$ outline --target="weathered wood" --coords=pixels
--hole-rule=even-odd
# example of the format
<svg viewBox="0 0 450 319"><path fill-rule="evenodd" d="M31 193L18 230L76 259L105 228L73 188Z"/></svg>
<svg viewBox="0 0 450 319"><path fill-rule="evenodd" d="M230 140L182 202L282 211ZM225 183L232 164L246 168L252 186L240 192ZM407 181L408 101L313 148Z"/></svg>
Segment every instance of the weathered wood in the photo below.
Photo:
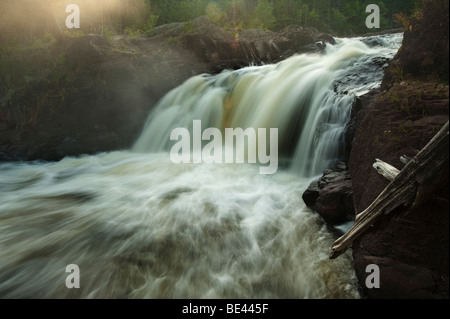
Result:
<svg viewBox="0 0 450 319"><path fill-rule="evenodd" d="M346 251L352 244L354 240L360 236L379 218L385 214L388 214L401 205L412 208L419 206L426 202L439 187L442 187L443 183L448 182L449 148L449 123L447 122L443 127L417 155L409 161L396 177L365 210L356 216L354 226L345 234L335 241L331 248L330 259L336 258Z"/></svg>
<svg viewBox="0 0 450 319"><path fill-rule="evenodd" d="M409 160L410 162L412 158L405 155L404 155L400 157L400 161L404 164L406 164L404 165L408 164Z"/></svg>
<svg viewBox="0 0 450 319"><path fill-rule="evenodd" d="M400 172L400 170L399 170L393 166L381 160L377 159L373 166L378 172L378 173L382 175L387 179L392 182L397 176Z"/></svg>

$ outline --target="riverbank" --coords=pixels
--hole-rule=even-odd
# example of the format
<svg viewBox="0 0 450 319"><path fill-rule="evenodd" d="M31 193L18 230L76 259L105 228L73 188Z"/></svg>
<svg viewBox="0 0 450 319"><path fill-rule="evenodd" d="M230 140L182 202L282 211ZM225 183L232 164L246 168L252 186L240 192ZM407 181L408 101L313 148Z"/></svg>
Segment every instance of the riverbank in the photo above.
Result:
<svg viewBox="0 0 450 319"><path fill-rule="evenodd" d="M360 213L372 203L389 182L371 166L378 158L401 170L405 164L400 161L400 156L414 157L449 119L448 57L449 53L448 15L441 14L448 11L448 1L431 1L426 4L420 18L412 19L410 28L404 32L403 45L386 70L381 88L359 98L355 101L347 132L348 160L348 170L340 175L350 174L351 180L341 178L331 182L328 188L342 191L333 198L345 198L352 194L354 214ZM382 218L358 239L352 245L356 273L361 286L362 295L367 298L424 299L449 298L449 242L449 198L447 181L423 206L412 209L400 209ZM367 274L366 267L370 264L379 265L381 285L379 289L368 289L365 284ZM325 202L322 206L329 207L333 202ZM323 198L331 197L322 191ZM310 188L309 193L314 190L314 183ZM345 208L343 200L340 205Z"/></svg>

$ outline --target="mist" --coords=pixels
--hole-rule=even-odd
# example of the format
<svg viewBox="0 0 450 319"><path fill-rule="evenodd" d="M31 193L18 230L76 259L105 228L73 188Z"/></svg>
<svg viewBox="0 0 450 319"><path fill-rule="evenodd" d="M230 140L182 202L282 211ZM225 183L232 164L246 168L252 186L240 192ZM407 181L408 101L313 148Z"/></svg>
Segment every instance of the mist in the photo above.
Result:
<svg viewBox="0 0 450 319"><path fill-rule="evenodd" d="M28 38L32 38L48 32L57 35L70 31L65 27L65 21L68 15L65 8L70 4L75 4L79 6L81 14L81 27L79 31L86 33L101 33L105 31L105 28L120 28L127 24L133 23L138 24L143 22L148 14L149 7L147 2L140 0L100 0L96 1L88 0L79 0L74 2L73 0L27 0L7 1L3 0L0 4L0 29L3 36L19 36L24 40ZM119 32L123 30L111 30L111 32Z"/></svg>

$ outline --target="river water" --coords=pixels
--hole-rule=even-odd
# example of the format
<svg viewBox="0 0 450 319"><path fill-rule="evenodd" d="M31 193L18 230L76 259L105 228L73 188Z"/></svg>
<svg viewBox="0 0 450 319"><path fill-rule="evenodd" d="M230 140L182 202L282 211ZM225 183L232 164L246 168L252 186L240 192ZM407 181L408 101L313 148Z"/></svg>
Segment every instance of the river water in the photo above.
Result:
<svg viewBox="0 0 450 319"><path fill-rule="evenodd" d="M41 162L0 164L0 297L5 298L360 298L350 251L334 261L327 258L336 236L318 215L305 206L301 196L311 180L342 157L344 131L354 98L380 85L385 65L395 54L401 44L402 34L375 37L378 45L369 47L362 38L338 39L335 46L328 45L323 54L298 55L274 65L254 66L234 71L225 71L218 75L198 75L167 94L153 110L142 133L130 150L67 158L55 163ZM215 128L222 133L228 128L278 129L277 171L273 174L260 174L261 163L227 164L202 160L188 163L174 163L169 154L175 142L169 138L174 128L184 128L195 136L193 122L200 120L203 128ZM79 266L80 288L66 288L66 267L72 264ZM258 148L247 145L244 149L247 160Z"/></svg>

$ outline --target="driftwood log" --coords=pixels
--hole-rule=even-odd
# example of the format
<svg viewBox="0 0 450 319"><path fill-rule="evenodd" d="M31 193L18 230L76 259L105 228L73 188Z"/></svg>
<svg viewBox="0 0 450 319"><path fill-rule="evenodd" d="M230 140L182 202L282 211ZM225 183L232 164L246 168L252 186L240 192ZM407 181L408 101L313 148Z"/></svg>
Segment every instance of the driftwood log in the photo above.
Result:
<svg viewBox="0 0 450 319"><path fill-rule="evenodd" d="M391 182L395 179L400 172L400 170L385 162L378 159L376 159L376 161L373 165L373 166L378 172L378 173L382 175Z"/></svg>
<svg viewBox="0 0 450 319"><path fill-rule="evenodd" d="M356 216L354 225L349 231L334 242L331 248L330 259L336 258L346 251L352 245L353 241L364 233L377 219L386 214L388 214L401 205L411 208L418 207L430 199L434 192L448 181L449 167L449 121L442 128L418 154L412 159L403 156L401 160L407 165L400 171L388 164L378 160L374 165L378 172L391 181L370 206Z"/></svg>

